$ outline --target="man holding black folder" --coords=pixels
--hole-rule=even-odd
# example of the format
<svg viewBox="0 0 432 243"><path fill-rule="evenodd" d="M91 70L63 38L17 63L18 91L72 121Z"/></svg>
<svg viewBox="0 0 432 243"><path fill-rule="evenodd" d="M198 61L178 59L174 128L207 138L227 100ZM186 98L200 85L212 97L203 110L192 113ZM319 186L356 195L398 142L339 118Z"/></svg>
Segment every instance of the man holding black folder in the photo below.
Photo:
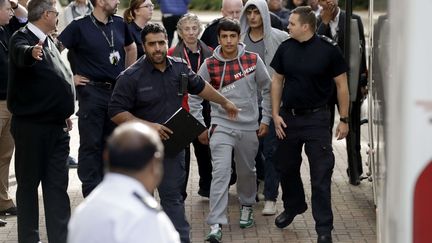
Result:
<svg viewBox="0 0 432 243"><path fill-rule="evenodd" d="M230 119L236 118L238 110L235 105L220 94L200 77L189 69L186 62L178 58L167 57L167 35L165 30L160 24L150 23L143 28L141 35L146 56L141 58L118 77L109 106L109 115L114 122L119 124L132 120L139 120L155 129L163 140L168 140L173 132L167 127L163 125L181 106L184 93L197 94L204 98L219 104L229 115ZM164 177L158 189L162 207L173 223L180 236L182 242L190 242L189 233L189 224L186 219L183 199L181 193L183 184L185 179L184 150L177 154L164 158Z"/></svg>

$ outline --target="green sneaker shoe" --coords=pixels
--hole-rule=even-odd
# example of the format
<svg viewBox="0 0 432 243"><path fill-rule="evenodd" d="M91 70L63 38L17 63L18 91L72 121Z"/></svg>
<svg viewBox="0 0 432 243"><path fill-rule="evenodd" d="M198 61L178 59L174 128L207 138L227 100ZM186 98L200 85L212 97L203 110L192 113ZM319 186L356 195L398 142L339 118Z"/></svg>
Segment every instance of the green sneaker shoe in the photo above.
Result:
<svg viewBox="0 0 432 243"><path fill-rule="evenodd" d="M206 240L207 241L211 243L220 243L222 238L222 234L221 227L219 224L215 224L210 226L210 233L207 235Z"/></svg>
<svg viewBox="0 0 432 243"><path fill-rule="evenodd" d="M240 213L240 228L248 228L253 226L254 224L253 214L253 210L251 206L242 206Z"/></svg>

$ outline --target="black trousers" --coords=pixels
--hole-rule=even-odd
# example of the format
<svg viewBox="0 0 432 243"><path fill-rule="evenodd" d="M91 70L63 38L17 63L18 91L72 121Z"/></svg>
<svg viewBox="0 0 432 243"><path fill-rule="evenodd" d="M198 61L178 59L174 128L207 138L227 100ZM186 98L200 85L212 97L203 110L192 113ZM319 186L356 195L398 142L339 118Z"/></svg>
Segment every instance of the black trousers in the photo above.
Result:
<svg viewBox="0 0 432 243"><path fill-rule="evenodd" d="M21 119L12 117L11 130L15 143L15 169L17 184L16 200L18 209L18 243L35 243L39 241L39 218L38 195L38 187L41 182L45 212L47 233L49 242L65 243L67 239L67 226L70 216L70 201L67 193L68 181L68 168L66 162L69 152L69 142L70 138L68 133L63 131L64 124L50 124L30 122L25 119Z"/></svg>
<svg viewBox="0 0 432 243"><path fill-rule="evenodd" d="M167 32L168 40L168 47L171 47L172 41L174 37L174 32L176 31L177 23L182 16L180 15L173 15L166 17L162 17L162 22Z"/></svg>
<svg viewBox="0 0 432 243"><path fill-rule="evenodd" d="M357 99L350 103L349 117L351 121L350 134L346 137L347 145L347 152L349 157L354 153L354 157L356 169L358 172L358 176L361 176L363 173L363 167L361 153L361 122L360 124L361 116L360 118L361 110L361 105L363 100L363 96L361 92L361 88L359 85L357 95ZM328 105L330 109L331 114L330 123L330 133L334 132L333 131L335 114L336 107L339 108L338 104L336 91L335 90ZM350 151L348 144L353 142L355 151ZM355 136L351 136L354 132ZM347 162L348 166L349 166L348 160Z"/></svg>
<svg viewBox="0 0 432 243"><path fill-rule="evenodd" d="M206 191L210 192L211 181L212 177L211 172L212 174L212 168L210 150L209 145L206 145L199 142L197 138L193 141L194 153L197 161L198 167L198 172L200 177L199 180L199 186L200 190ZM190 146L185 148L185 162L186 178L185 182L183 186L182 193L184 200L187 198L187 187L190 169Z"/></svg>
<svg viewBox="0 0 432 243"><path fill-rule="evenodd" d="M107 137L110 135L115 127L115 125L110 119L107 112L112 91L104 88L90 85L77 87L77 92L79 104L78 118L78 125L80 137L80 143L78 159L78 174L79 178L82 183L82 193L84 197L90 194L93 189L103 180L103 162L102 155L106 142Z"/></svg>
<svg viewBox="0 0 432 243"><path fill-rule="evenodd" d="M332 150L331 139L331 135L329 131L330 112L326 110L319 111L303 115L294 116L281 109L281 115L287 125L285 130L286 138L282 140L278 140L278 145L274 157L276 160L276 168L280 173L284 209L288 212L297 213L304 211L307 207L303 185L301 177L300 168L302 161L301 156L303 145L310 164L310 172L312 191L312 213L316 223L316 230L318 234L329 234L333 228L333 217L331 205L331 181L334 165L334 156Z"/></svg>
<svg viewBox="0 0 432 243"><path fill-rule="evenodd" d="M199 187L201 190L210 192L210 189L212 177L212 170L211 157L209 145L206 145L199 142L197 138L193 142L195 156L196 156L197 160L199 176L200 176L199 183Z"/></svg>

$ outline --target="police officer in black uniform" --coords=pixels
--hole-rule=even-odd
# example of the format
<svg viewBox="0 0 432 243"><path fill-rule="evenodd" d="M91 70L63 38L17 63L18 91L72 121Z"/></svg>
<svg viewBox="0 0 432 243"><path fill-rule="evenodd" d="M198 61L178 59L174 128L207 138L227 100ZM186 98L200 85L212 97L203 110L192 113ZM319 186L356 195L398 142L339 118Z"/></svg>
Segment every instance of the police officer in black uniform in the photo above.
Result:
<svg viewBox="0 0 432 243"><path fill-rule="evenodd" d="M74 20L68 25L58 38L69 51L74 53L74 59L79 60L75 64L74 77L80 109L77 113L80 138L78 175L82 183L82 193L85 198L102 180L103 176L103 169L102 152L105 144L105 140L111 133L115 126L109 118L107 113L108 105L117 76L127 67L136 61L137 49L127 25L120 16L115 15L119 2L115 0L90 0L95 8L91 14Z"/></svg>
<svg viewBox="0 0 432 243"><path fill-rule="evenodd" d="M329 131L330 113L327 105L332 93L332 82L336 82L341 121L338 125L336 132L337 139L344 139L348 132L348 115L349 97L346 73L348 69L340 50L336 47L336 43L326 37L315 35L316 17L310 7L298 7L292 11L289 21L289 29L291 38L282 43L278 49L270 65L276 70L272 80L272 97L273 117L279 144L275 152L276 168L281 172L281 184L283 192L284 211L275 220L276 227L283 228L287 226L293 221L295 216L306 211L307 207L300 171L302 159L301 153L303 144L310 163L310 168L312 191L312 211L316 224L315 228L318 234L318 243L327 243L332 242L331 232L333 228L333 216L331 206L331 179L334 166L334 156L332 150L331 135Z"/></svg>
<svg viewBox="0 0 432 243"><path fill-rule="evenodd" d="M109 114L112 120L118 124L137 119L156 129L163 140L168 139L172 131L162 124L181 107L183 97L185 93L197 94L206 99L220 104L233 120L237 115L238 109L234 104L221 95L199 76L189 69L186 62L181 58L166 57L168 44L166 31L160 24L150 23L143 28L141 35L146 57L140 59L118 77L109 108ZM185 157L184 150L175 156L166 156L164 160L164 177L158 188L161 204L163 208L179 233L182 242L190 242L189 233L189 225L186 219L182 191L182 186L185 180ZM182 76L186 76L187 83L183 84Z"/></svg>

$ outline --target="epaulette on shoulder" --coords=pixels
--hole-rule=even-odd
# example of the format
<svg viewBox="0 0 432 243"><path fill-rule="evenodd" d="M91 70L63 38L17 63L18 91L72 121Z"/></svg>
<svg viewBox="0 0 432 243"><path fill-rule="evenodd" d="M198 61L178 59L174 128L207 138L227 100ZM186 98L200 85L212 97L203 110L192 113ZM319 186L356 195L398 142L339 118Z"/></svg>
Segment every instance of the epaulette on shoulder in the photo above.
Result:
<svg viewBox="0 0 432 243"><path fill-rule="evenodd" d="M319 35L320 38L326 42L334 46L338 45L337 44L337 42L330 38L324 35Z"/></svg>
<svg viewBox="0 0 432 243"><path fill-rule="evenodd" d="M133 194L135 198L136 198L147 208L157 213L161 212L162 210L161 206L159 204L156 200L147 200L138 194L139 193L134 192Z"/></svg>
<svg viewBox="0 0 432 243"><path fill-rule="evenodd" d="M171 56L170 59L171 57L172 61L180 63L183 63L187 65L188 64L187 61L182 58L178 57Z"/></svg>

